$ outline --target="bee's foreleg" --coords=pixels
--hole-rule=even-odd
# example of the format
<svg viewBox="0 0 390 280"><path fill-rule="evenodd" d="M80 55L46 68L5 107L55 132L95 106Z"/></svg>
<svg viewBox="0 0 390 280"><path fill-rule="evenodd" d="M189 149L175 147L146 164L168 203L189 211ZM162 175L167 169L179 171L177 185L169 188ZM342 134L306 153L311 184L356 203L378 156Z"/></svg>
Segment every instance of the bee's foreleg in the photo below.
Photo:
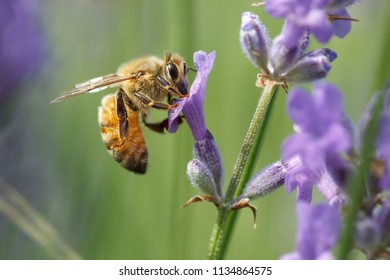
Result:
<svg viewBox="0 0 390 280"><path fill-rule="evenodd" d="M165 104L167 103L155 102L153 99L143 93L137 92L133 94L135 95L134 96L139 99L138 100L147 106L150 107L163 110L167 110L172 109L176 107L175 105Z"/></svg>

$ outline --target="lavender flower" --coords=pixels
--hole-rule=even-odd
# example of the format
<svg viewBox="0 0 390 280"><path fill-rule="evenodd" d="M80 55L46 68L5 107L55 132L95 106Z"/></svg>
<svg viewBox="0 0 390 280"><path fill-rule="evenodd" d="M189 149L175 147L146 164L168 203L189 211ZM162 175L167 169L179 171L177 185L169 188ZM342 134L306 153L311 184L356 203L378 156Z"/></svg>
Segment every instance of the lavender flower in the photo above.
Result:
<svg viewBox="0 0 390 280"><path fill-rule="evenodd" d="M314 87L314 93L312 97L303 89L297 88L289 92L287 108L290 118L295 122L296 133L287 138L283 144L282 151L282 158L287 159L296 155L300 155L304 167L312 173L317 174L327 163L330 158L336 158L341 153L345 153L351 148L351 138L347 129L343 124L344 115L341 94L335 86L323 83L317 83Z"/></svg>
<svg viewBox="0 0 390 280"><path fill-rule="evenodd" d="M192 132L195 141L193 153L194 153L194 159L190 161L187 167L187 172L192 184L200 189L204 192L212 196L221 197L222 179L223 170L221 157L217 146L212 135L209 131L206 126L204 114L204 99L206 88L206 84L208 76L213 66L215 56L215 52L208 54L202 51L194 52L194 61L197 71L197 75L191 87L189 97L178 101L178 107L169 111L168 127L168 131L172 133L177 130L179 114L182 112Z"/></svg>
<svg viewBox="0 0 390 280"><path fill-rule="evenodd" d="M337 57L336 53L329 49L320 49L306 53L305 52L309 44L309 37L304 31L297 42L290 42L288 27L285 27L281 34L274 39L270 46L270 40L264 26L260 21L257 15L248 12L242 13L242 21L240 35L240 43L245 54L252 63L261 70L257 86L264 87L267 81L271 80L286 87L286 83L291 82L311 82L322 78L326 76L330 70L332 61Z"/></svg>
<svg viewBox="0 0 390 280"><path fill-rule="evenodd" d="M298 201L303 200L310 203L311 197L310 185L317 183L318 188L324 195L332 205L339 206L345 203L346 199L344 195L329 170L335 171L334 165L343 169L344 167L340 154L348 152L352 144L351 136L348 129L345 125L341 94L336 87L329 84L321 83L317 83L314 87L314 96L310 96L304 89L297 88L289 92L287 108L289 114L295 124L296 133L288 137L284 142L282 146L282 158L286 160L299 155L303 165L298 169L291 171L286 182L287 191L291 191L298 187L299 193Z"/></svg>
<svg viewBox="0 0 390 280"><path fill-rule="evenodd" d="M178 101L178 107L169 111L168 127L168 131L172 133L176 132L178 125L178 118L180 113L183 112L183 113L196 141L203 140L207 137L207 131L204 114L204 98L208 76L213 66L215 58L215 51L209 54L202 51L194 52L194 63L197 70L197 75L190 89L190 93L188 98L185 98Z"/></svg>
<svg viewBox="0 0 390 280"><path fill-rule="evenodd" d="M382 205L379 210L375 216L376 221L379 226L381 234L381 245L385 248L389 246L390 244L390 196Z"/></svg>
<svg viewBox="0 0 390 280"><path fill-rule="evenodd" d="M383 258L388 259L388 248L390 245L390 197L389 197L380 205L373 205L374 208L369 211L365 211L365 213L360 212L358 222L357 220L354 236L355 245L360 249L371 259L379 259Z"/></svg>
<svg viewBox="0 0 390 280"><path fill-rule="evenodd" d="M357 247L365 252L368 256L372 256L377 249L380 243L381 235L381 228L376 219L366 215L360 212L360 216L356 224L354 235L354 241Z"/></svg>
<svg viewBox="0 0 390 280"><path fill-rule="evenodd" d="M332 11L332 15L328 14L330 20L332 25L333 33L336 36L340 38L344 38L351 30L351 20L346 20L351 18L348 12L345 8L343 8L336 10Z"/></svg>
<svg viewBox="0 0 390 280"><path fill-rule="evenodd" d="M288 260L297 260L334 259L332 249L335 245L338 239L340 228L340 219L339 214L336 209L325 204L319 204L315 206L311 206L305 202L297 203L297 207L298 223L299 221L295 247L295 251L281 256L281 259Z"/></svg>
<svg viewBox="0 0 390 280"><path fill-rule="evenodd" d="M13 88L22 80L34 71L41 64L43 56L46 53L44 35L40 25L37 21L36 1L18 0L4 0L0 2L0 75L1 79L0 88L0 102L11 93Z"/></svg>
<svg viewBox="0 0 390 280"><path fill-rule="evenodd" d="M296 188L297 190L296 198L297 202L305 202L310 203L312 198L312 193L313 185L315 181L313 177L310 173L305 170L301 163L298 167L294 169L289 171L286 175L285 183L286 189L288 193L292 193Z"/></svg>
<svg viewBox="0 0 390 280"><path fill-rule="evenodd" d="M356 1L346 0L345 1L319 0L267 0L265 4L267 12L272 16L276 18L281 18L285 19L286 40L293 45L297 43L304 34L306 32L312 33L320 43L327 43L333 34L340 37L344 37L350 30L350 20L344 20L350 18L345 8L345 7Z"/></svg>

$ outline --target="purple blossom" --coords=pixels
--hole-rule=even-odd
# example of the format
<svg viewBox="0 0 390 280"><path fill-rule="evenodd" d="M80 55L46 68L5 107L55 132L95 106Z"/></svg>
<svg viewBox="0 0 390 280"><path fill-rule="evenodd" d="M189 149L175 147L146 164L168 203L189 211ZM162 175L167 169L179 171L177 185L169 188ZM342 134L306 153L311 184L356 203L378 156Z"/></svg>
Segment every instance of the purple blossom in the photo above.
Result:
<svg viewBox="0 0 390 280"><path fill-rule="evenodd" d="M285 185L288 193L292 193L296 188L297 190L296 198L297 202L303 202L310 203L312 198L312 192L314 181L313 175L304 170L304 169L300 160L300 165L296 168L294 170L290 170L286 175Z"/></svg>
<svg viewBox="0 0 390 280"><path fill-rule="evenodd" d="M38 11L38 7L36 1L20 0L2 0L0 3L0 75L1 79L0 88L0 102L7 97L18 84L23 79L33 72L39 66L46 51L45 39L43 31L37 19Z"/></svg>
<svg viewBox="0 0 390 280"><path fill-rule="evenodd" d="M346 153L351 147L351 138L349 133L343 122L344 115L341 94L335 86L323 83L317 83L314 87L314 92L312 97L304 89L298 88L291 91L288 96L287 110L291 119L294 121L296 132L285 140L282 147L282 159L288 159L299 154L301 158L302 162L305 169L314 174L320 174L322 169L325 167L329 159L338 159L340 153Z"/></svg>
<svg viewBox="0 0 390 280"><path fill-rule="evenodd" d="M340 38L344 38L351 30L351 21L349 20L333 20L332 23L333 34ZM349 14L345 8L341 8L341 9L333 11L332 12L332 16L335 18L350 18Z"/></svg>
<svg viewBox="0 0 390 280"><path fill-rule="evenodd" d="M178 118L180 113L182 112L187 122L190 127L195 140L197 141L206 139L207 135L207 131L204 113L204 100L208 76L213 66L215 58L215 51L209 54L202 51L194 52L194 63L197 70L197 75L191 87L189 97L178 100L178 107L169 111L168 127L168 131L172 133L176 132L178 125Z"/></svg>
<svg viewBox="0 0 390 280"><path fill-rule="evenodd" d="M333 34L340 37L344 37L350 30L350 22L347 20L335 20L336 18L331 16L349 16L344 7L354 1L310 0L268 0L265 2L267 12L272 16L276 18L281 18L285 19L286 40L293 45L298 42L305 32L308 32L313 34L320 43L327 43Z"/></svg>
<svg viewBox="0 0 390 280"><path fill-rule="evenodd" d="M319 204L315 206L311 206L305 202L297 203L298 227L295 245L295 251L281 256L281 259L288 260L305 260L332 259L334 258L332 250L336 243L337 242L340 230L340 219L338 211L334 208L325 204Z"/></svg>
<svg viewBox="0 0 390 280"><path fill-rule="evenodd" d="M187 167L187 173L193 185L206 193L217 197L221 197L221 190L223 170L222 166L222 162L218 148L212 135L206 127L204 112L204 100L208 76L213 66L215 55L215 51L209 54L202 51L194 52L194 61L197 72L196 77L191 87L189 97L185 98L179 100L175 109L169 111L168 126L168 131L172 133L177 130L179 114L182 112L192 132L195 142L193 151L194 159L190 161Z"/></svg>
<svg viewBox="0 0 390 280"><path fill-rule="evenodd" d="M388 245L389 247L390 239L390 197L387 197L389 198L385 201L377 212L374 218L379 226L381 235L381 241L382 245L386 248Z"/></svg>
<svg viewBox="0 0 390 280"><path fill-rule="evenodd" d="M318 189L325 197L331 205L338 207L345 204L347 200L340 186L341 173L345 172L346 166L340 154L348 152L352 144L351 136L349 131L345 124L345 118L342 106L342 98L340 93L337 88L329 84L321 83L317 83L314 87L314 95L312 96L303 89L297 88L289 92L287 108L289 114L294 123L295 133L287 138L282 145L282 158L285 160L298 156L301 161L300 167L290 171L286 178L286 186L288 193L297 188L297 201L311 202L312 184L316 184Z"/></svg>
<svg viewBox="0 0 390 280"><path fill-rule="evenodd" d="M356 223L354 235L354 241L357 247L362 250L370 257L378 247L380 243L381 239L381 228L376 219L366 215L360 212L360 217Z"/></svg>
<svg viewBox="0 0 390 280"><path fill-rule="evenodd" d="M275 81L284 85L288 82L311 82L325 77L331 69L331 62L338 56L335 52L329 49L319 49L305 53L309 43L309 38L306 32L300 34L299 40L293 43L289 37L291 35L286 25L282 33L273 40L271 45L268 35L264 26L259 19L257 15L247 12L242 14L242 21L240 35L240 41L242 49L248 58L254 65L260 69L262 73L258 82L258 86L264 86L264 81L269 80Z"/></svg>

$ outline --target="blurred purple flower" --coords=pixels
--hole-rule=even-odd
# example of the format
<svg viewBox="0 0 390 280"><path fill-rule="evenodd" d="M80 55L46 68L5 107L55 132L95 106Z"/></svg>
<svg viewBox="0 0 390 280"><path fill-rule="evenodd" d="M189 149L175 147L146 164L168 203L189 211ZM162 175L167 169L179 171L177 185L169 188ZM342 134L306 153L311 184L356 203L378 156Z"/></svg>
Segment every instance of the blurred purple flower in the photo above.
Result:
<svg viewBox="0 0 390 280"><path fill-rule="evenodd" d="M295 169L289 171L286 175L285 185L288 193L292 193L296 188L297 192L296 197L297 202L303 202L310 203L312 198L312 192L313 186L315 181L312 175L304 169L302 163Z"/></svg>
<svg viewBox="0 0 390 280"><path fill-rule="evenodd" d="M267 0L265 4L267 12L272 16L276 18L281 18L285 19L286 41L293 45L297 43L304 34L306 32L312 33L320 43L327 43L333 34L340 37L346 36L350 29L350 21L346 20L337 20L337 16L349 17L348 13L346 12L345 7L356 1L346 0L342 1L322 0Z"/></svg>
<svg viewBox="0 0 390 280"><path fill-rule="evenodd" d="M360 213L360 214L356 223L354 235L354 239L356 246L365 252L370 259L373 253L375 252L379 245L381 240L381 229L379 224L377 220L366 214Z"/></svg>
<svg viewBox="0 0 390 280"><path fill-rule="evenodd" d="M320 174L321 170L328 164L329 159L336 160L340 153L346 153L351 147L351 137L348 130L343 123L344 114L341 94L335 86L323 83L317 83L314 87L314 92L312 97L304 89L298 88L291 91L288 96L288 100L287 109L290 117L294 122L296 133L288 137L284 142L282 146L282 159L288 159L296 155L300 155L304 168L314 174Z"/></svg>
<svg viewBox="0 0 390 280"><path fill-rule="evenodd" d="M331 12L333 13L332 14L331 18L335 18L335 20L332 20L331 22L334 35L335 35L340 38L344 38L351 30L351 21L349 20L345 20L346 19L351 17L345 8L342 8ZM338 18L344 18L344 20L339 20L336 19Z"/></svg>
<svg viewBox="0 0 390 280"><path fill-rule="evenodd" d="M37 19L38 13L38 6L35 0L2 0L0 3L0 75L1 79L0 88L0 102L12 93L12 91L20 82L24 78L35 71L42 62L45 53L46 43L43 31Z"/></svg>
<svg viewBox="0 0 390 280"><path fill-rule="evenodd" d="M337 242L340 230L340 219L338 211L334 208L325 204L319 204L315 206L311 206L305 202L297 203L298 227L295 247L295 251L281 256L281 259L288 260L303 260L334 259L332 249Z"/></svg>
<svg viewBox="0 0 390 280"><path fill-rule="evenodd" d="M375 216L375 220L379 226L381 235L381 243L385 248L389 246L390 240L390 197L388 197L386 201L382 204L379 210L376 214Z"/></svg>
<svg viewBox="0 0 390 280"><path fill-rule="evenodd" d="M336 88L330 84L318 83L314 87L314 95L312 96L303 89L297 88L293 90L289 93L287 106L288 113L294 122L295 133L287 138L282 145L282 159L287 160L294 157L299 156L302 163L300 167L293 170L287 175L285 183L288 193L297 188L297 201L311 202L312 184L316 184L318 189L325 197L331 205L338 207L346 203L346 198L340 186L340 180L336 180L342 177L339 173L344 174L347 165L341 157L341 153L347 153L351 147L352 143L350 132L345 124L341 93Z"/></svg>

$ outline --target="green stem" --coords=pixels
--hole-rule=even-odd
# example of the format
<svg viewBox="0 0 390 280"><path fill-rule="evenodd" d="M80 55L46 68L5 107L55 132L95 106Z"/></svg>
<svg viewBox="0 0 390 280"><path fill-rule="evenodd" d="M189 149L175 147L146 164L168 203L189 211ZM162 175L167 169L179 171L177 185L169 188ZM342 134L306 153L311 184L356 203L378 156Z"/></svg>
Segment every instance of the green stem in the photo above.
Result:
<svg viewBox="0 0 390 280"><path fill-rule="evenodd" d="M383 107L386 89L383 89L379 95L372 111L373 114L364 134L364 137L362 137L361 160L355 174L351 179L348 188L351 199L351 203L345 217L345 226L340 237L340 245L337 256L340 259L347 259L350 250L353 244L353 233L355 226L356 220L358 216L358 212L363 202L365 191L364 193L365 181L369 174L369 168L366 166L370 166L372 158L374 158L374 145L377 134L379 117ZM373 91L382 87L390 76L390 67L388 67L388 62L390 58L389 47L390 49L390 33L386 32L381 43L382 48L380 54L378 55L377 68L375 72L372 76L374 77L372 87ZM385 24L382 26L388 26L390 23L390 14L387 10L384 17Z"/></svg>
<svg viewBox="0 0 390 280"><path fill-rule="evenodd" d="M81 256L62 239L59 234L39 213L35 211L21 195L11 186L0 177L0 212L2 212L14 223L30 237L38 243L44 250L50 256L57 259L81 259Z"/></svg>
<svg viewBox="0 0 390 280"><path fill-rule="evenodd" d="M264 126L268 113L271 102L278 87L271 83L265 87L263 93L259 101L245 138L238 157L229 183L226 192L223 202L219 208L218 216L211 235L208 257L210 259L222 259L226 250L227 245L234 222L235 218L230 213L231 202L238 193L238 192L242 192L246 182L242 179L243 173L247 179L249 176L249 171L252 167L254 162L251 160L251 164L247 164L250 155L256 141L254 140L259 140L258 133L263 131Z"/></svg>
<svg viewBox="0 0 390 280"><path fill-rule="evenodd" d="M353 243L353 237L355 226L359 211L363 203L366 183L370 171L368 167L370 166L373 158L375 158L375 142L377 138L377 134L379 127L380 116L384 106L386 89L383 89L381 93L377 97L372 111L372 115L366 127L362 141L362 147L360 153L360 161L356 171L352 178L350 180L347 189L350 195L351 202L345 216L345 225L340 238L340 246L338 252L338 259L347 259L350 250L351 250Z"/></svg>

